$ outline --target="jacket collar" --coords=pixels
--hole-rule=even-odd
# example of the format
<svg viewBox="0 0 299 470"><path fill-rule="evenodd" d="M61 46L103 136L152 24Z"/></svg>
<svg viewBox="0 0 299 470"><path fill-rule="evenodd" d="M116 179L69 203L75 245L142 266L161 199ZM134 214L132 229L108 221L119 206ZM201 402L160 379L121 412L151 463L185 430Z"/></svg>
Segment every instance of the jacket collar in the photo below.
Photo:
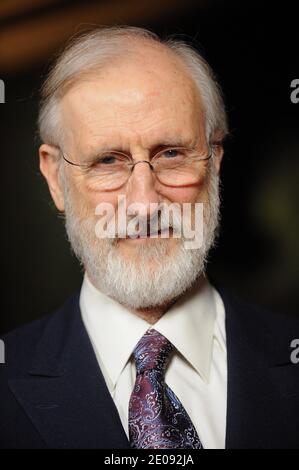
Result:
<svg viewBox="0 0 299 470"><path fill-rule="evenodd" d="M110 449L129 448L129 444L113 401L110 396L97 362L89 339L81 319L81 315L79 307L79 294L77 294L66 303L64 307L50 318L43 335L38 345L34 361L29 373L30 378L10 381L10 388L31 419L49 448L81 449L104 448Z"/></svg>

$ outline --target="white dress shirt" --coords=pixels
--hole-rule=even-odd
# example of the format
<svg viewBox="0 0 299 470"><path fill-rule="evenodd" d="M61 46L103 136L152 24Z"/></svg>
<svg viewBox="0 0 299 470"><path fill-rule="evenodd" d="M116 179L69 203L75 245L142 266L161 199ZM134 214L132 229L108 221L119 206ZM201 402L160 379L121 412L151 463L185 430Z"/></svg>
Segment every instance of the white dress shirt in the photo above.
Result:
<svg viewBox="0 0 299 470"><path fill-rule="evenodd" d="M167 338L176 348L165 375L165 381L177 396L190 416L205 449L224 449L226 432L227 382L227 359L224 305L219 294L206 278L203 284L174 304L155 325L151 325L115 301L96 289L85 274L80 297L80 305L83 321L91 341L101 370L111 395L117 408L124 429L128 437L128 405L136 378L136 370L132 352L140 339L148 329L152 327Z"/></svg>

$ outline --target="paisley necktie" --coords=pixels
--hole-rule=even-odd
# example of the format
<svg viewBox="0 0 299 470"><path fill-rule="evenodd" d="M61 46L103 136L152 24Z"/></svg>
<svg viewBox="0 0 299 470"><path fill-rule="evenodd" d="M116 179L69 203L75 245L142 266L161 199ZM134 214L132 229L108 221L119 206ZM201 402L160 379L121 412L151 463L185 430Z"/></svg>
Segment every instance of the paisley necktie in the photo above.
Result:
<svg viewBox="0 0 299 470"><path fill-rule="evenodd" d="M174 346L162 335L154 329L149 329L138 343L133 353L135 360L137 373L135 385L129 403L129 431L131 447L139 449L203 449L195 428L182 404L165 382L165 372Z"/></svg>

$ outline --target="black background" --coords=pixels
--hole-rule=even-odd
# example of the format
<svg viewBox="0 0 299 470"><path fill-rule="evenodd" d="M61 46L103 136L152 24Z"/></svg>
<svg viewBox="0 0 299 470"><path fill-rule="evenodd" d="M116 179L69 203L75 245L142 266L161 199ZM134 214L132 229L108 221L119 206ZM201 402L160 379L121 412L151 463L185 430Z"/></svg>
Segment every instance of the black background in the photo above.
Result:
<svg viewBox="0 0 299 470"><path fill-rule="evenodd" d="M219 2L210 0L187 5L183 14L170 11L168 19L131 23L137 26L143 26L163 35L176 33L183 38L192 38L214 69L223 87L230 119L231 137L227 143L222 172L222 227L218 246L211 255L209 273L244 298L274 310L298 314L299 288L298 280L299 252L298 248L299 232L298 204L299 198L299 137L298 133L299 105L291 104L291 81L299 77L298 45L299 41L298 14L294 4L283 2L278 5L253 2ZM80 287L82 276L78 263L70 252L62 222L51 203L47 188L39 173L36 131L38 92L50 58L43 63L16 74L0 75L6 85L6 103L0 106L1 128L1 177L2 211L1 215L2 287L0 333L48 313L58 306L76 289Z"/></svg>

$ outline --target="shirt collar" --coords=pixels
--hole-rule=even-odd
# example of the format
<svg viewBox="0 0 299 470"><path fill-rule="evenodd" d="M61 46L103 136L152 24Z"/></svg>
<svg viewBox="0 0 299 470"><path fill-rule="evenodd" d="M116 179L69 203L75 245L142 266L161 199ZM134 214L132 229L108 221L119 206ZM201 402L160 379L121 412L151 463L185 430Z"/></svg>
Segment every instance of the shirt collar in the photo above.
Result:
<svg viewBox="0 0 299 470"><path fill-rule="evenodd" d="M205 278L199 285L173 305L155 325L151 325L117 302L96 289L85 274L80 297L80 304L83 320L98 359L104 370L110 391L114 389L121 373L130 358L133 351L139 340L150 327L154 328L166 337L201 376L203 380L208 381L212 357L214 335L215 331L216 307L213 288Z"/></svg>
<svg viewBox="0 0 299 470"><path fill-rule="evenodd" d="M184 296L169 309L166 313L153 327L166 337L175 347L179 352L194 368L201 376L203 380L208 382L209 378L211 362L212 361L213 343L215 329L216 311L215 300L212 287L205 277L199 285L195 286L192 291Z"/></svg>
<svg viewBox="0 0 299 470"><path fill-rule="evenodd" d="M134 314L117 302L99 291L93 286L86 273L85 275L80 296L80 306L83 320L99 361L104 368L105 374L109 382L108 385L112 392L122 371L130 358L132 352L140 339L145 333L151 325L141 318Z"/></svg>

